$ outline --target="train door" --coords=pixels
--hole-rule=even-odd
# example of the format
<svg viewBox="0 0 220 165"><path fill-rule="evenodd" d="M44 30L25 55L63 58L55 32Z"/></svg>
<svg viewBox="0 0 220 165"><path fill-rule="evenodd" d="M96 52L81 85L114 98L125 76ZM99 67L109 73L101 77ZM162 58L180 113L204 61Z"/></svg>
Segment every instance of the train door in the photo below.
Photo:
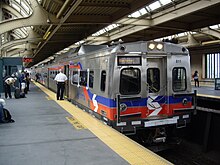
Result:
<svg viewBox="0 0 220 165"><path fill-rule="evenodd" d="M141 101L141 66L129 67L124 66L126 67L121 67L118 71L119 76L113 75L116 77L117 81L116 81L119 86L119 92L116 96L116 105L117 119L117 123L119 126L121 121L122 123L129 119L135 118L136 119L141 117L141 108L136 104L136 106L134 109L134 104L138 102ZM135 127L131 127L129 128L125 128L128 130L123 130L124 132L129 131L135 132Z"/></svg>
<svg viewBox="0 0 220 165"><path fill-rule="evenodd" d="M174 55L170 57L168 63L169 70L173 71L171 75L172 83L170 87L174 93L182 93L188 90L191 91L191 86L190 82L191 78L191 73L190 66L189 62L190 60L188 56L186 56Z"/></svg>
<svg viewBox="0 0 220 165"><path fill-rule="evenodd" d="M167 82L167 75L165 61L166 63L166 59L165 57L157 58L147 58L147 65L146 69L147 78L146 82L147 86L148 94L147 106L148 112L147 116L149 117L153 117L158 116L161 112L163 108L163 104L164 106L166 102L167 88L166 90Z"/></svg>
<svg viewBox="0 0 220 165"><path fill-rule="evenodd" d="M69 81L67 80L65 84L65 88L64 97L65 95L68 99L69 97ZM69 73L69 65L64 65L64 73L67 77L69 79L70 78Z"/></svg>

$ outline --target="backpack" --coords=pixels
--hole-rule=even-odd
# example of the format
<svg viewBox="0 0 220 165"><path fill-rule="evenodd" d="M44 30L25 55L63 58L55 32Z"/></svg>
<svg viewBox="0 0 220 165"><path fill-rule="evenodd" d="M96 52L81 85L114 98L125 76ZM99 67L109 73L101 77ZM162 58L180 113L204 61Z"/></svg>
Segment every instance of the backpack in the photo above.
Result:
<svg viewBox="0 0 220 165"><path fill-rule="evenodd" d="M11 117L11 115L9 111L7 109L3 108L3 106L4 105L0 104L0 123L1 123L15 122Z"/></svg>
<svg viewBox="0 0 220 165"><path fill-rule="evenodd" d="M194 73L193 77L194 79L198 79L198 73Z"/></svg>

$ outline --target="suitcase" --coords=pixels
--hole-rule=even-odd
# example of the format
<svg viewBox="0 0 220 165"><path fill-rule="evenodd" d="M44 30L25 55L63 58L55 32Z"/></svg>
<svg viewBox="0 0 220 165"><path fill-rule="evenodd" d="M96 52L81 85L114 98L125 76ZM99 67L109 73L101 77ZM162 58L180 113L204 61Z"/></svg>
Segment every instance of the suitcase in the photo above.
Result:
<svg viewBox="0 0 220 165"><path fill-rule="evenodd" d="M20 98L25 98L25 93L20 93Z"/></svg>
<svg viewBox="0 0 220 165"><path fill-rule="evenodd" d="M24 89L24 93L27 94L28 92L28 90L26 86Z"/></svg>
<svg viewBox="0 0 220 165"><path fill-rule="evenodd" d="M20 89L16 87L14 92L14 96L16 99L20 98Z"/></svg>

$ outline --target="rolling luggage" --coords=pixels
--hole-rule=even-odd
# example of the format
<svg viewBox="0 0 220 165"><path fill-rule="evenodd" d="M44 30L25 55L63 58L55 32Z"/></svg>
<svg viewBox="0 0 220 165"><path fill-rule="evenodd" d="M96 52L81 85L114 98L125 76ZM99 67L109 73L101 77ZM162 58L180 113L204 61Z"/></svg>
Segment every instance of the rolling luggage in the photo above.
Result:
<svg viewBox="0 0 220 165"><path fill-rule="evenodd" d="M14 96L16 99L20 98L20 89L16 87L14 92Z"/></svg>
<svg viewBox="0 0 220 165"><path fill-rule="evenodd" d="M24 93L27 94L28 92L28 90L26 86L24 89Z"/></svg>
<svg viewBox="0 0 220 165"><path fill-rule="evenodd" d="M20 98L25 98L25 93L23 92L20 93Z"/></svg>

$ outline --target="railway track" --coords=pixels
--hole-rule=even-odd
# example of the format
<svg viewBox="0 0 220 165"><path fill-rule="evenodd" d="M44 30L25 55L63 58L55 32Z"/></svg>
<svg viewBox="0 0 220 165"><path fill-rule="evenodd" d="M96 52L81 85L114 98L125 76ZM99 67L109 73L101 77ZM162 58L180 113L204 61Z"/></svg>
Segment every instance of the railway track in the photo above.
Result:
<svg viewBox="0 0 220 165"><path fill-rule="evenodd" d="M161 156L167 160L177 165L219 165L220 163L220 158L219 156L220 154L218 153L213 152L211 156L210 153L204 153L201 148L201 147L197 145L187 141L183 140L180 144L175 147L171 149L166 150L156 153Z"/></svg>

